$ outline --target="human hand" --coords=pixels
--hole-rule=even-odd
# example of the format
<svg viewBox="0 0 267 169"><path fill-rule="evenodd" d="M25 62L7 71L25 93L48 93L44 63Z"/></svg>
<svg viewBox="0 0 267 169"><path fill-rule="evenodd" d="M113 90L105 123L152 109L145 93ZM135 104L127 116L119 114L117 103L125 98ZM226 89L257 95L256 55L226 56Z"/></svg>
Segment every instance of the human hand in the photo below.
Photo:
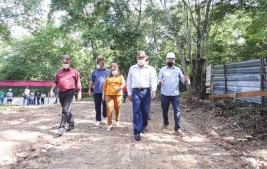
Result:
<svg viewBox="0 0 267 169"><path fill-rule="evenodd" d="M132 101L132 97L133 96L129 95L128 96L129 101Z"/></svg>
<svg viewBox="0 0 267 169"><path fill-rule="evenodd" d="M152 99L154 100L156 97L156 91L152 91L151 96Z"/></svg>
<svg viewBox="0 0 267 169"><path fill-rule="evenodd" d="M79 91L77 96L77 100L80 101L82 97L81 91Z"/></svg>
<svg viewBox="0 0 267 169"><path fill-rule="evenodd" d="M49 93L50 98L51 97L54 97L54 92L51 90Z"/></svg>
<svg viewBox="0 0 267 169"><path fill-rule="evenodd" d="M190 84L190 78L187 74L185 77L184 75L184 79L188 84L189 86Z"/></svg>
<svg viewBox="0 0 267 169"><path fill-rule="evenodd" d="M120 86L116 88L116 91L120 92L118 91L122 90L122 87Z"/></svg>
<svg viewBox="0 0 267 169"><path fill-rule="evenodd" d="M91 90L88 90L88 95L91 96L92 96Z"/></svg>

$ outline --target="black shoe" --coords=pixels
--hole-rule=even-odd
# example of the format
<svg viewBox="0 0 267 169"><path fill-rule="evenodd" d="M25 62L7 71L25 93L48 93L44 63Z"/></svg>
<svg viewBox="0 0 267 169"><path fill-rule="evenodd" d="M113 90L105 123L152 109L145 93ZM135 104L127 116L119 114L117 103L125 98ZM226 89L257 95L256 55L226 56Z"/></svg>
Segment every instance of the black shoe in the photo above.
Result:
<svg viewBox="0 0 267 169"><path fill-rule="evenodd" d="M145 127L142 131L143 134L147 133L147 129Z"/></svg>
<svg viewBox="0 0 267 169"><path fill-rule="evenodd" d="M135 134L135 139L136 141L140 141L141 139L140 133L136 133L138 134Z"/></svg>
<svg viewBox="0 0 267 169"><path fill-rule="evenodd" d="M69 126L66 130L66 131L70 131L75 129L75 127L73 126Z"/></svg>

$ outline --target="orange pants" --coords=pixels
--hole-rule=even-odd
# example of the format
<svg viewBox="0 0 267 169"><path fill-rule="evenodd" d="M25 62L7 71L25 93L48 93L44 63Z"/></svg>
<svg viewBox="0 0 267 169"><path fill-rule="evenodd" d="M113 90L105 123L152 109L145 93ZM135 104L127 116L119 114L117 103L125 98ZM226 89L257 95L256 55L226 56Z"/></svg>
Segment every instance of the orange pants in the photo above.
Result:
<svg viewBox="0 0 267 169"><path fill-rule="evenodd" d="M107 117L107 121L108 125L111 125L112 123L112 116L113 106L115 110L116 120L117 121L119 121L120 114L120 110L122 98L122 95L107 95L106 98L106 103Z"/></svg>

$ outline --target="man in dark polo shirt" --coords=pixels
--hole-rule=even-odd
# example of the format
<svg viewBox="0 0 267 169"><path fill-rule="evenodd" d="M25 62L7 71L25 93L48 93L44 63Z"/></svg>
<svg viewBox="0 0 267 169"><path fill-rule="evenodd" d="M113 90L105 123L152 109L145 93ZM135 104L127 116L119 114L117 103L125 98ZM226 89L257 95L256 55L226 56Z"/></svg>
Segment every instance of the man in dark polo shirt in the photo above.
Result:
<svg viewBox="0 0 267 169"><path fill-rule="evenodd" d="M71 59L69 55L63 55L62 58L62 68L58 70L54 81L54 85L52 87L50 91L50 95L52 98L54 94L53 90L57 87L59 91L59 100L62 107L62 116L58 132L58 135L63 135L65 130L65 127L66 121L69 125L66 131L69 131L75 128L73 115L71 111L71 106L74 96L76 87L78 92L77 100L81 100L81 89L82 89L80 81L80 76L78 71L70 67L71 65Z"/></svg>

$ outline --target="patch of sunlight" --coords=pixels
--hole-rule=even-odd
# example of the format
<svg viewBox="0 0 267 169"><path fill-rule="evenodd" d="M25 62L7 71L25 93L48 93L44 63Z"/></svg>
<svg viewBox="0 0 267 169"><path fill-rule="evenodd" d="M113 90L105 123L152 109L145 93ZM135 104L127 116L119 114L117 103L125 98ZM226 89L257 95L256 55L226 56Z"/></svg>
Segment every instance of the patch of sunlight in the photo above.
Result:
<svg viewBox="0 0 267 169"><path fill-rule="evenodd" d="M258 149L260 150L256 150L255 153L258 154L263 158L265 159L263 160L267 160L267 149Z"/></svg>
<svg viewBox="0 0 267 169"><path fill-rule="evenodd" d="M93 142L104 140L101 138L94 137L89 140L93 141L95 141Z"/></svg>
<svg viewBox="0 0 267 169"><path fill-rule="evenodd" d="M37 128L42 130L46 130L51 128L52 127L45 125L41 125L43 126L38 126Z"/></svg>
<svg viewBox="0 0 267 169"><path fill-rule="evenodd" d="M189 136L191 137L187 136L182 138L184 139L184 140L188 142L204 142L205 140L205 138L198 136Z"/></svg>
<svg viewBox="0 0 267 169"><path fill-rule="evenodd" d="M13 141L0 141L1 146L0 151L1 149L0 154L0 166L5 164L9 164L14 163L12 148L13 147L17 145L18 145L18 143Z"/></svg>
<svg viewBox="0 0 267 169"><path fill-rule="evenodd" d="M29 121L26 123L31 125L32 124L39 124L39 123L48 121L49 122L52 120L50 119L41 119L43 120L30 121Z"/></svg>
<svg viewBox="0 0 267 169"><path fill-rule="evenodd" d="M150 140L151 140L159 142L178 142L178 141L174 135L160 135L153 133L148 133L145 135L149 137L147 137L149 141Z"/></svg>
<svg viewBox="0 0 267 169"><path fill-rule="evenodd" d="M95 121L93 120L89 120L85 119L87 120L82 119L84 120L78 119L76 117L75 122L76 120L77 124L82 123L95 123Z"/></svg>
<svg viewBox="0 0 267 169"><path fill-rule="evenodd" d="M8 124L11 125L17 125L23 123L20 121L8 121Z"/></svg>
<svg viewBox="0 0 267 169"><path fill-rule="evenodd" d="M29 139L33 139L39 136L41 134L38 132L27 132L23 131L11 130L4 130L6 131L2 131L0 134L6 138L7 139L17 141L29 141Z"/></svg>
<svg viewBox="0 0 267 169"><path fill-rule="evenodd" d="M219 156L220 157L224 155L225 155L225 156L230 154L225 153L213 153L210 155L215 156Z"/></svg>

